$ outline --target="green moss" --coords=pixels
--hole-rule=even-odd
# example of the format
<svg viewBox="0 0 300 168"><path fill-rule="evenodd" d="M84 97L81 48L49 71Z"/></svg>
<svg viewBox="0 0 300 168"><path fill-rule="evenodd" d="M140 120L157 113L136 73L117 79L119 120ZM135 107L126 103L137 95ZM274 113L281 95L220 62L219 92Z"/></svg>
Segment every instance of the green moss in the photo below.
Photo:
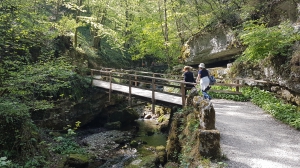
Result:
<svg viewBox="0 0 300 168"><path fill-rule="evenodd" d="M89 164L90 159L89 158L87 155L79 154L70 154L67 160L66 164L70 167L87 167Z"/></svg>
<svg viewBox="0 0 300 168"><path fill-rule="evenodd" d="M49 167L55 166L57 168L64 168L65 166L66 161L67 163L67 156L64 155L59 158L61 159L58 159L55 161L56 162L52 164L56 164Z"/></svg>
<svg viewBox="0 0 300 168"><path fill-rule="evenodd" d="M179 165L176 163L173 162L169 162L163 167L168 168L179 168Z"/></svg>
<svg viewBox="0 0 300 168"><path fill-rule="evenodd" d="M70 159L74 159L79 161L82 162L89 162L89 157L85 155L81 154L70 154L69 157Z"/></svg>
<svg viewBox="0 0 300 168"><path fill-rule="evenodd" d="M144 167L151 168L155 168L157 167L158 159L155 155L148 155L150 156L143 157L136 160L138 162L134 163L136 162L133 162L129 165L125 166L125 168L139 168Z"/></svg>
<svg viewBox="0 0 300 168"><path fill-rule="evenodd" d="M160 123L166 120L165 116L163 115L158 118L158 122L160 122Z"/></svg>
<svg viewBox="0 0 300 168"><path fill-rule="evenodd" d="M156 149L156 151L159 151L157 152L161 151L165 151L165 146L157 146Z"/></svg>
<svg viewBox="0 0 300 168"><path fill-rule="evenodd" d="M136 140L132 140L130 143L130 146L134 148L136 148L138 146L138 142Z"/></svg>

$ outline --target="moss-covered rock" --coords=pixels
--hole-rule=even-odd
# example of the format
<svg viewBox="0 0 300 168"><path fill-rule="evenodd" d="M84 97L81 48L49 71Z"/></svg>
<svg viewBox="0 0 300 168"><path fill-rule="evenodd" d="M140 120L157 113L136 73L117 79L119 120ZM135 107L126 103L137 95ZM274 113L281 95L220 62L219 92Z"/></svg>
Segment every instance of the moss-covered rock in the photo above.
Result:
<svg viewBox="0 0 300 168"><path fill-rule="evenodd" d="M179 167L178 163L173 162L169 162L165 164L164 167L165 168L179 168Z"/></svg>
<svg viewBox="0 0 300 168"><path fill-rule="evenodd" d="M165 146L157 146L156 148L156 152L158 156L157 156L159 160L159 162L163 165L166 161L166 155Z"/></svg>
<svg viewBox="0 0 300 168"><path fill-rule="evenodd" d="M198 133L197 140L199 141L199 145L198 147L200 155L206 158L218 159L221 157L220 142L220 132L217 130L200 130Z"/></svg>
<svg viewBox="0 0 300 168"><path fill-rule="evenodd" d="M130 143L130 145L133 149L134 148L138 147L138 142L136 140L132 140Z"/></svg>
<svg viewBox="0 0 300 168"><path fill-rule="evenodd" d="M134 109L130 108L125 108L122 110L111 109L113 110L108 112L109 118L108 118L110 122L115 122L120 121L122 124L122 126L125 126L134 122L134 120L138 119L139 117L139 115Z"/></svg>
<svg viewBox="0 0 300 168"><path fill-rule="evenodd" d="M86 168L90 165L89 164L90 161L88 156L81 154L70 154L67 159L66 164L67 165L70 167L79 168Z"/></svg>
<svg viewBox="0 0 300 168"><path fill-rule="evenodd" d="M168 138L166 147L167 155L167 159L168 161L172 161L176 162L177 161L181 150L181 146L179 140L179 136L181 132L181 128L180 128L183 123L182 123L184 115L180 113L176 113L173 117L172 119L170 128Z"/></svg>
<svg viewBox="0 0 300 168"><path fill-rule="evenodd" d="M117 130L121 128L121 122L119 121L115 121L117 122L110 122L105 124L104 127L108 129Z"/></svg>
<svg viewBox="0 0 300 168"><path fill-rule="evenodd" d="M219 145L220 137L219 133L214 126L215 122L215 118L214 111L212 104L196 95L193 100L193 108L187 108L182 111L184 112L175 113L172 119L171 125L170 129L166 148L168 161L179 162L181 163L180 166L196 167L201 164L200 162L201 158L205 157L210 158L220 158L220 143Z"/></svg>
<svg viewBox="0 0 300 168"><path fill-rule="evenodd" d="M132 161L129 165L125 166L127 168L157 168L159 165L159 161L157 156L153 154L154 155L148 155L144 157L136 159L137 160Z"/></svg>

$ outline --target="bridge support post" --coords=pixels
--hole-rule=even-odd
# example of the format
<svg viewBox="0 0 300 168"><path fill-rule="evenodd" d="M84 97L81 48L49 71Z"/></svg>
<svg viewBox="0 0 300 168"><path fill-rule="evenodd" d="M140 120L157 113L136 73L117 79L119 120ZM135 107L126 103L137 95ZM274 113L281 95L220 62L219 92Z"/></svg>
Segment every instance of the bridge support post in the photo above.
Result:
<svg viewBox="0 0 300 168"><path fill-rule="evenodd" d="M132 88L131 90L132 84L131 80L131 76L129 73L129 106L132 107L132 95L131 97Z"/></svg>
<svg viewBox="0 0 300 168"><path fill-rule="evenodd" d="M185 89L184 85L186 84L181 83L181 88L182 102L182 107L186 106L185 105L185 101L186 97L185 93Z"/></svg>
<svg viewBox="0 0 300 168"><path fill-rule="evenodd" d="M152 113L155 114L155 88L156 88L155 84L155 80L153 77L152 82Z"/></svg>
<svg viewBox="0 0 300 168"><path fill-rule="evenodd" d="M135 86L137 86L137 76L136 75L137 73L135 71L135 79L134 77L135 81Z"/></svg>
<svg viewBox="0 0 300 168"><path fill-rule="evenodd" d="M91 81L91 85L93 85L94 73L93 75L94 70L92 68L91 70L91 76L92 80Z"/></svg>
<svg viewBox="0 0 300 168"><path fill-rule="evenodd" d="M109 72L109 80L110 84L109 95L109 102L111 102L111 98L112 86L112 79L111 72Z"/></svg>

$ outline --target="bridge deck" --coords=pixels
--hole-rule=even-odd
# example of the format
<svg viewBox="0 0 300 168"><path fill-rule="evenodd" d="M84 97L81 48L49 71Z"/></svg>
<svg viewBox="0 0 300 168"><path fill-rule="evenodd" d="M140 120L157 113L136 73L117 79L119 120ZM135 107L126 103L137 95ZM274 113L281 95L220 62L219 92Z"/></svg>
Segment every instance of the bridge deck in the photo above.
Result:
<svg viewBox="0 0 300 168"><path fill-rule="evenodd" d="M182 105L182 100L181 96L179 96L171 95L159 92L155 92L155 98L156 100L165 102L178 105ZM131 88L131 94L134 96L138 96L145 97L151 99L152 97L152 91L148 90L141 89L133 86ZM126 93L129 93L129 86L126 86L118 84L112 83L112 90L115 91ZM105 81L94 79L92 85L95 86L107 89L110 89L110 83Z"/></svg>

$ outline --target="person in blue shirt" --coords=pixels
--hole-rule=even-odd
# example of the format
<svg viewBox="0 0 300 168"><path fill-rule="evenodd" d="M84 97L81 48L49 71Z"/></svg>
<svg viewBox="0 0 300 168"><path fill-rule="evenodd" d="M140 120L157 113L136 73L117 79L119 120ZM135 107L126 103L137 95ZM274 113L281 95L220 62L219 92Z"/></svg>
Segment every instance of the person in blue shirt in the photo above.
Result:
<svg viewBox="0 0 300 168"><path fill-rule="evenodd" d="M184 79L184 81L187 82L196 83L193 72L191 72L191 68L190 66L186 66L183 68L184 74L183 73ZM187 90L188 89L190 89L196 86L191 84L186 84L185 95Z"/></svg>
<svg viewBox="0 0 300 168"><path fill-rule="evenodd" d="M205 68L205 64L204 63L200 63L199 66L198 76L197 77L197 82L200 78L200 84L201 90L205 99L207 99L211 100L211 98L207 93L207 92L210 88L209 83L210 83L209 76L209 71Z"/></svg>

